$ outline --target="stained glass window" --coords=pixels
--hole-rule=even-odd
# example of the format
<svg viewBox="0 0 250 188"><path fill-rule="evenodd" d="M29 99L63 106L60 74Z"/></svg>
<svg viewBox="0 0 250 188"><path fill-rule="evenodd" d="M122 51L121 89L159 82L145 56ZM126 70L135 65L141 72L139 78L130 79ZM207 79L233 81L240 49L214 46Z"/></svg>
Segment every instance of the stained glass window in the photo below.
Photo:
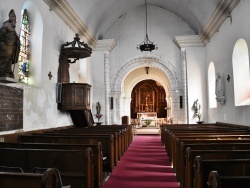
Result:
<svg viewBox="0 0 250 188"><path fill-rule="evenodd" d="M22 10L22 16L20 32L20 46L19 63L18 62L19 66L18 72L19 82L26 83L28 83L29 71L30 63L29 46L30 28L29 20L28 16L27 9L23 9L25 10Z"/></svg>

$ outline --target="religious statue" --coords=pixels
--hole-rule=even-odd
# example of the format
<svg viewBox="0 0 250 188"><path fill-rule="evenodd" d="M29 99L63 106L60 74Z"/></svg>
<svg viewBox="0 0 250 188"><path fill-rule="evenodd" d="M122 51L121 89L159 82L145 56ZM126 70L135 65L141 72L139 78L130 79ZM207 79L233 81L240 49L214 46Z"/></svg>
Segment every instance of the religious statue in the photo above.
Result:
<svg viewBox="0 0 250 188"><path fill-rule="evenodd" d="M215 93L217 97L219 97L223 95L222 86L222 78L220 74L221 73L216 73L216 91L215 92L217 93Z"/></svg>
<svg viewBox="0 0 250 188"><path fill-rule="evenodd" d="M202 113L200 112L201 106L198 100L198 98L194 103L195 116L196 115L198 118L200 123L200 120Z"/></svg>
<svg viewBox="0 0 250 188"><path fill-rule="evenodd" d="M220 102L221 104L225 104L225 97L224 95L222 77L220 73L216 73L216 77L215 90L216 98L217 102Z"/></svg>
<svg viewBox="0 0 250 188"><path fill-rule="evenodd" d="M198 113L200 110L201 106L198 100L198 98L194 103L194 107L195 113Z"/></svg>
<svg viewBox="0 0 250 188"><path fill-rule="evenodd" d="M100 102L97 102L96 105L96 112L95 117L98 119L98 123L100 119L103 115L101 113L101 107Z"/></svg>
<svg viewBox="0 0 250 188"><path fill-rule="evenodd" d="M96 105L96 110L97 114L100 114L101 108L101 106L99 102L97 102Z"/></svg>
<svg viewBox="0 0 250 188"><path fill-rule="evenodd" d="M15 30L16 26L16 16L14 10L12 9L9 13L9 19L3 23L2 27L0 29L0 77L7 77L14 78L14 76L12 68L12 64L16 64L18 61L20 49L20 42L19 37Z"/></svg>

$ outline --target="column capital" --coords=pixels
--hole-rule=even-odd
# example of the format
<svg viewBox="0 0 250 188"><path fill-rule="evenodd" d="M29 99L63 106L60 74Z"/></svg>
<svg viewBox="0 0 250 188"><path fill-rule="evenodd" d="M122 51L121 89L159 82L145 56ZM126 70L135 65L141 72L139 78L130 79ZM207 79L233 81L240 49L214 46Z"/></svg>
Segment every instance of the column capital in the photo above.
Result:
<svg viewBox="0 0 250 188"><path fill-rule="evenodd" d="M180 48L191 47L203 47L205 46L198 35L188 35L186 36L175 36L174 41L176 45Z"/></svg>
<svg viewBox="0 0 250 188"><path fill-rule="evenodd" d="M98 39L97 44L93 50L96 51L107 51L111 52L114 47L116 46L116 42L115 39L107 39L103 40L99 40Z"/></svg>

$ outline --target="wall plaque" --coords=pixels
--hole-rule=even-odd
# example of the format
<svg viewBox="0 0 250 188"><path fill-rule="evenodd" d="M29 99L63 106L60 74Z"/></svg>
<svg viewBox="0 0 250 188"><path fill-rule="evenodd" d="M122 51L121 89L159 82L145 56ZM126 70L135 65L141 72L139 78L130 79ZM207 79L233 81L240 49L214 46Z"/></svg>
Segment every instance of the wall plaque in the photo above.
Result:
<svg viewBox="0 0 250 188"><path fill-rule="evenodd" d="M20 89L15 87L11 87L3 85L0 85L0 131L9 131L14 130L23 129L23 89Z"/></svg>

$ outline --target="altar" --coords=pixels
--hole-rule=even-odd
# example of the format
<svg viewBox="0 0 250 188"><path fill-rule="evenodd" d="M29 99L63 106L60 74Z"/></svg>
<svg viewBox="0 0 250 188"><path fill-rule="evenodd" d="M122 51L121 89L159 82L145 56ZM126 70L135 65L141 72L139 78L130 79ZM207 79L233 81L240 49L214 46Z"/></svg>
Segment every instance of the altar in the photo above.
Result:
<svg viewBox="0 0 250 188"><path fill-rule="evenodd" d="M143 112L141 113L137 113L137 118L140 125L144 124L146 122L154 122L154 125L157 126L157 113L155 112Z"/></svg>

